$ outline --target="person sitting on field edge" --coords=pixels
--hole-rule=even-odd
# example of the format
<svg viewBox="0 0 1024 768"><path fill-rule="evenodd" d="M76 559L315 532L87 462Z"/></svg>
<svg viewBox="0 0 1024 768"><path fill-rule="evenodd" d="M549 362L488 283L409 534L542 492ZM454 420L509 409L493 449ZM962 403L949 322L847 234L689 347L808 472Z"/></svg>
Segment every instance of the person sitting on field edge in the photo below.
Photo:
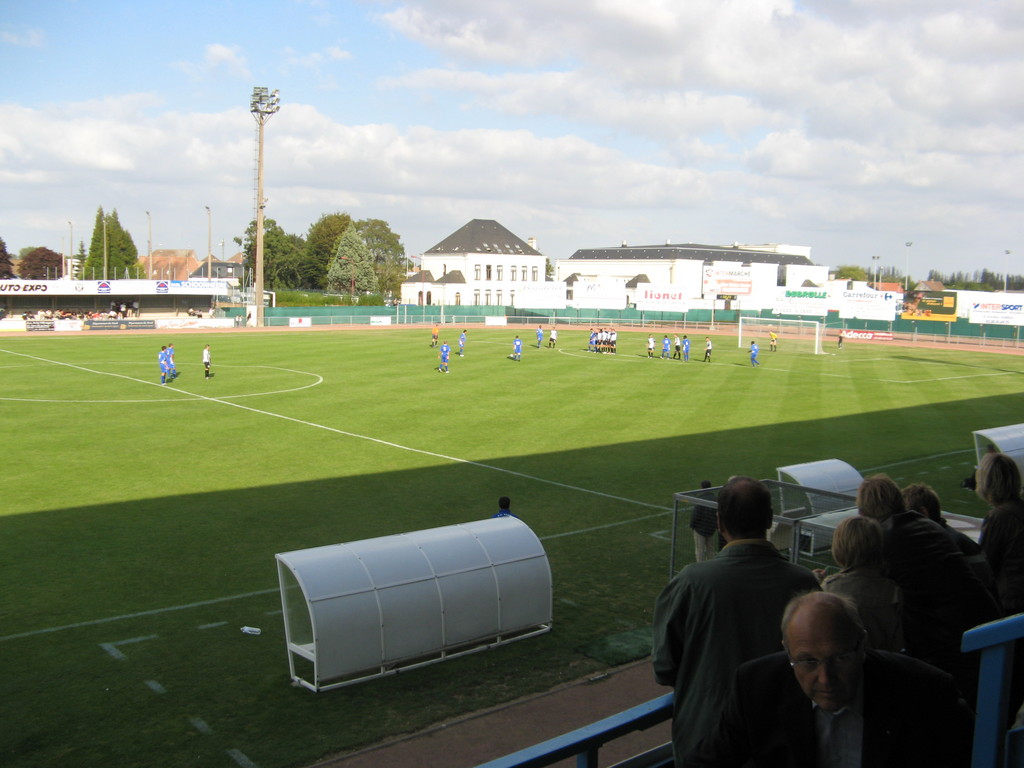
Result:
<svg viewBox="0 0 1024 768"><path fill-rule="evenodd" d="M518 519L519 518L510 511L510 498L506 496L501 496L498 501L499 509L497 513L493 515L494 518L505 517L514 517Z"/></svg>

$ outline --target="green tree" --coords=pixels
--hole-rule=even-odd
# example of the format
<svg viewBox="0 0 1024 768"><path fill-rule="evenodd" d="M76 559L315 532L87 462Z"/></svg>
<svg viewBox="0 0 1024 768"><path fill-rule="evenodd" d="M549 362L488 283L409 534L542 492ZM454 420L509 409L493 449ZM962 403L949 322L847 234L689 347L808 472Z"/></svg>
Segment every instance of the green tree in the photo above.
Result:
<svg viewBox="0 0 1024 768"><path fill-rule="evenodd" d="M335 293L348 292L352 294L376 293L377 289L377 279L371 254L355 227L349 227L339 240L334 256L328 268L326 279L327 291Z"/></svg>
<svg viewBox="0 0 1024 768"><path fill-rule="evenodd" d="M352 222L350 214L341 212L322 215L318 221L311 225L305 239L305 250L300 270L301 285L295 287L317 288L321 289L326 286L329 265L336 252L341 237L349 228Z"/></svg>
<svg viewBox="0 0 1024 768"><path fill-rule="evenodd" d="M97 211L89 252L83 268L83 278L88 279L122 279L126 277L138 278L144 276L144 270L138 262L138 251L130 235L120 223L116 209L109 214L105 214L101 206Z"/></svg>
<svg viewBox="0 0 1024 768"><path fill-rule="evenodd" d="M369 252L377 281L377 290L387 296L396 295L400 290L400 285L410 267L400 236L392 231L388 223L379 219L364 219L354 223L355 228L362 238Z"/></svg>
<svg viewBox="0 0 1024 768"><path fill-rule="evenodd" d="M7 250L6 244L2 238L0 238L0 279L13 279L15 274L10 255Z"/></svg>
<svg viewBox="0 0 1024 768"><path fill-rule="evenodd" d="M836 279L841 279L859 281L868 281L868 277L867 270L862 267L850 265L840 265L836 271Z"/></svg>
<svg viewBox="0 0 1024 768"><path fill-rule="evenodd" d="M265 289L275 289L297 287L294 283L305 245L303 239L299 236L286 233L273 219L264 218L263 252L264 284ZM247 228L243 239L235 237L235 242L241 246L245 255L245 266L251 273L255 268L255 247L256 223L253 219Z"/></svg>
<svg viewBox="0 0 1024 768"><path fill-rule="evenodd" d="M63 259L62 255L44 247L37 247L25 255L22 259L19 266L19 275L22 279L35 280L55 279L63 275Z"/></svg>

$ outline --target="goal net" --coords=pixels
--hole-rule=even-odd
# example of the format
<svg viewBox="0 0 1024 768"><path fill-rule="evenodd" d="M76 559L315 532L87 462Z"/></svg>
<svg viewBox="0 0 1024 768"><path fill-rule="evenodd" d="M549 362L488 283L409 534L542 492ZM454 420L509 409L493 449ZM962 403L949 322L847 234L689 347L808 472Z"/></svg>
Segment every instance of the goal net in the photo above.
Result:
<svg viewBox="0 0 1024 768"><path fill-rule="evenodd" d="M823 328L821 321L741 317L739 321L738 340L738 347L749 347L751 341L756 341L763 352L770 352L770 333L775 333L778 338L777 345L779 351L824 354L822 343Z"/></svg>

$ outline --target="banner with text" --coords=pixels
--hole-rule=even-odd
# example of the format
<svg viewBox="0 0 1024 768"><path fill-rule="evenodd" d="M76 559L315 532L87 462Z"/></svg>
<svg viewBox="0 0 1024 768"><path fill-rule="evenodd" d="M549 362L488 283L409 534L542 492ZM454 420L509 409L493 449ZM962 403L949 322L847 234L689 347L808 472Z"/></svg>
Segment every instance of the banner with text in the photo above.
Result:
<svg viewBox="0 0 1024 768"><path fill-rule="evenodd" d="M969 311L969 322L978 324L1009 325L1019 326L1024 325L1024 305L1020 304L986 303L982 302L972 302Z"/></svg>
<svg viewBox="0 0 1024 768"><path fill-rule="evenodd" d="M905 304L901 315L902 319L948 322L955 322L957 318L957 295L955 291L935 291L931 292L919 292L912 294L911 300Z"/></svg>
<svg viewBox="0 0 1024 768"><path fill-rule="evenodd" d="M894 320L902 305L902 294L870 290L856 291L844 290L832 296L832 303L839 313L840 318L888 321Z"/></svg>
<svg viewBox="0 0 1024 768"><path fill-rule="evenodd" d="M736 294L749 295L752 289L752 272L750 266L744 266L738 262L713 262L704 266L703 273L703 295Z"/></svg>
<svg viewBox="0 0 1024 768"><path fill-rule="evenodd" d="M777 293L771 310L777 314L819 316L823 317L827 314L829 306L828 302L829 296L828 291L824 289L809 288L805 289L779 289Z"/></svg>
<svg viewBox="0 0 1024 768"><path fill-rule="evenodd" d="M636 309L644 311L657 311L686 313L689 309L688 297L679 287L668 284L641 284L636 288L635 299Z"/></svg>

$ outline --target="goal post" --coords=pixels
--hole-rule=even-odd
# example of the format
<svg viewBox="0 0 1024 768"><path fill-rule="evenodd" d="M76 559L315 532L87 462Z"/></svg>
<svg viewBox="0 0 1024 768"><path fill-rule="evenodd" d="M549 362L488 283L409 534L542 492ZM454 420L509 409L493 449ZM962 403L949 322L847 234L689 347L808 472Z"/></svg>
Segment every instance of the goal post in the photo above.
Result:
<svg viewBox="0 0 1024 768"><path fill-rule="evenodd" d="M740 316L738 331L738 347L748 347L751 341L757 341L766 352L769 347L770 332L774 332L779 338L779 350L805 352L815 354L824 354L822 342L823 326L820 321L809 320L778 319Z"/></svg>

